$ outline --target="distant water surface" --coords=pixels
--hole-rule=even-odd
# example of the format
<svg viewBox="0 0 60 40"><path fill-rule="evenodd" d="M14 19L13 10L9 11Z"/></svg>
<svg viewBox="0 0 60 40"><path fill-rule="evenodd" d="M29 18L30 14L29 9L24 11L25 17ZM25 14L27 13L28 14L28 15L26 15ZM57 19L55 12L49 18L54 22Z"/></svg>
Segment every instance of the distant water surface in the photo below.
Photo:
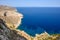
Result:
<svg viewBox="0 0 60 40"><path fill-rule="evenodd" d="M45 31L46 31L51 34L54 33L60 33L60 7L17 7L18 12L22 13L24 17L22 20L22 24L21 25L18 29L24 30L25 32L32 36L35 36L36 33L39 34Z"/></svg>

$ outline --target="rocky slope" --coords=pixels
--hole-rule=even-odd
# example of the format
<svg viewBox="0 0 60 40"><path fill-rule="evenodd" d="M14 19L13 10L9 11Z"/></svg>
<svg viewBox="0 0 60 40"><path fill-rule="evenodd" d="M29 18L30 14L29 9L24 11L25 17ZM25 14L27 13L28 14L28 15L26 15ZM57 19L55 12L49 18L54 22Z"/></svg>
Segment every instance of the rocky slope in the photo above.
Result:
<svg viewBox="0 0 60 40"><path fill-rule="evenodd" d="M16 9L13 8L12 10L12 7L4 6L1 5L0 8L0 40L28 40L26 38L18 34L17 35L17 31L13 29L16 29L19 25L21 22L21 18L22 20L23 15L18 13L16 10Z"/></svg>
<svg viewBox="0 0 60 40"><path fill-rule="evenodd" d="M7 6L2 6L1 4L0 9L0 40L60 40L60 34L54 34L50 35L46 32L40 34L36 34L36 36L34 37L31 36L26 33L26 32L16 29L21 23L21 18L22 20L23 16L21 13L17 12L17 10L15 8Z"/></svg>
<svg viewBox="0 0 60 40"><path fill-rule="evenodd" d="M2 21L0 18L0 40L27 40L27 39L20 35L15 32L17 31L9 29Z"/></svg>

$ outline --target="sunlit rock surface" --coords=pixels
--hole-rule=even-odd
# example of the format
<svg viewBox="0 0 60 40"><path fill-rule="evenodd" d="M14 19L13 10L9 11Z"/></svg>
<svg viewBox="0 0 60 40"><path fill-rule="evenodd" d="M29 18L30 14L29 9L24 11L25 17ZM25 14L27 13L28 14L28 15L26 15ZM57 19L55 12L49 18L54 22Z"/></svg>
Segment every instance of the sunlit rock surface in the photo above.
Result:
<svg viewBox="0 0 60 40"><path fill-rule="evenodd" d="M16 28L21 24L21 20L23 17L24 16L20 13L14 8L9 6L5 6L1 5L0 8L0 40L60 40L60 34L53 34L51 35L46 32L40 34L36 34L36 35L37 36L33 37L29 35L25 32L21 30L17 29Z"/></svg>
<svg viewBox="0 0 60 40"><path fill-rule="evenodd" d="M21 24L21 20L23 17L23 15L17 12L16 9L6 6L0 6L0 11L1 9L0 14L0 19L1 19L6 22L4 23L7 24L8 27L13 28L11 27L16 28Z"/></svg>
<svg viewBox="0 0 60 40"><path fill-rule="evenodd" d="M12 7L4 5L0 5L0 11L4 10L5 12L6 10L9 11L7 10L14 11L18 11L13 7Z"/></svg>
<svg viewBox="0 0 60 40"><path fill-rule="evenodd" d="M21 24L21 20L23 17L23 15L17 12L16 9L12 8L13 7L4 6L0 6L0 40L28 40L26 38L16 33L18 32L15 30L13 29L15 29Z"/></svg>

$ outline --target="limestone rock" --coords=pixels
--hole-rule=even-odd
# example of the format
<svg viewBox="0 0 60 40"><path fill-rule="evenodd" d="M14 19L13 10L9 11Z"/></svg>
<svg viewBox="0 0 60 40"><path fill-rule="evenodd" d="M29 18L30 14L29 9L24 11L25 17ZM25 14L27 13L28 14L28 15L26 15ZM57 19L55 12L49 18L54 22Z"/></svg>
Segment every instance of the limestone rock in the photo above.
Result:
<svg viewBox="0 0 60 40"><path fill-rule="evenodd" d="M5 11L9 11L7 10L13 11L17 11L16 8L4 5L0 5L0 11L4 10Z"/></svg>
<svg viewBox="0 0 60 40"><path fill-rule="evenodd" d="M12 30L7 27L1 19L0 20L0 40L28 40L26 38L18 34L17 33L15 30Z"/></svg>
<svg viewBox="0 0 60 40"><path fill-rule="evenodd" d="M55 35L54 33L54 35L50 35L46 32L40 34L36 34L36 36L34 37L31 36L26 33L26 32L16 29L21 23L21 18L22 20L23 16L21 13L17 12L18 11L14 8L9 6L2 6L1 4L0 9L0 40L60 40L60 34Z"/></svg>
<svg viewBox="0 0 60 40"><path fill-rule="evenodd" d="M23 17L23 15L22 14L17 12L18 11L13 11L16 9L6 6L0 6L0 11L1 9L0 14L0 19L1 19L6 22L4 23L10 28L16 28L21 24L21 20Z"/></svg>
<svg viewBox="0 0 60 40"><path fill-rule="evenodd" d="M27 40L25 37L19 34L18 34L16 30L13 29L15 29L21 24L21 20L23 17L24 16L20 13L18 13L16 9L12 7L6 6L2 6L1 4L0 9L0 40Z"/></svg>

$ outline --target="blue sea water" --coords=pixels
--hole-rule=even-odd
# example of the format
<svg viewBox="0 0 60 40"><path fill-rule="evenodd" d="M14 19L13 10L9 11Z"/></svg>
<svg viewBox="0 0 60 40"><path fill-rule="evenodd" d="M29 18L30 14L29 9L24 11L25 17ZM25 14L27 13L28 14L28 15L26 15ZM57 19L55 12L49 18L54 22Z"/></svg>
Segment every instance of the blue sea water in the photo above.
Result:
<svg viewBox="0 0 60 40"><path fill-rule="evenodd" d="M49 33L50 34L56 33L60 33L60 7L17 7L18 12L22 13L23 15L22 23L20 27L17 28L25 31L25 32L32 36L35 36L35 34L39 34L45 31Z"/></svg>

